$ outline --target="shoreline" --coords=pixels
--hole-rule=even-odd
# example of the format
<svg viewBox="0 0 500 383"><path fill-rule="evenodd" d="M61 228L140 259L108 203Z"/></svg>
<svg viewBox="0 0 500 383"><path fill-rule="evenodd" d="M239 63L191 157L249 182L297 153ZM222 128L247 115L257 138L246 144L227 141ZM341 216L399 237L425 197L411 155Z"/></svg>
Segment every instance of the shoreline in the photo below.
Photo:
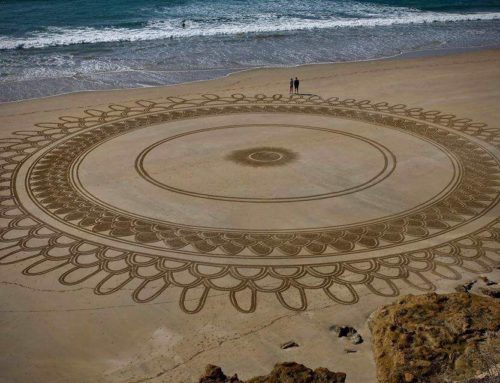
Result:
<svg viewBox="0 0 500 383"><path fill-rule="evenodd" d="M439 193L456 168L440 145L387 127L347 118L331 120L329 116L311 113L221 113L171 122L150 121L153 125L136 129L101 144L89 140L87 144L96 147L82 161L61 175L78 171L83 187L118 209L149 217L157 215L183 225L247 228L284 226L288 230L364 220L370 210L375 217L395 215ZM78 284L65 285L58 278L74 265L63 265L57 270L45 265L40 275L28 276L22 272L37 260L28 258L12 263L0 262L1 316L5 325L0 341L8 351L0 360L3 379L18 382L38 381L125 383L188 383L197 382L206 364L220 365L228 375L237 372L242 379L269 373L275 363L293 360L313 368L322 367L347 373L349 382L376 383L376 371L368 322L371 313L407 294L420 294L428 286L424 279L402 278L404 270L379 270L397 290L376 277L371 285L355 285L357 302L337 285L342 304L326 296L320 289L307 291L308 309L294 312L283 307L272 292L259 292L254 313L237 312L225 290L207 292L205 307L197 314L188 314L179 308L181 287L168 288L152 301L137 304L131 296L140 281L134 281L118 290L94 293L106 270L79 281L84 274L77 274ZM283 94L283 105L288 103L288 79L295 74L301 79L301 91L322 97L366 101L357 105L397 106L396 111L429 112L431 121L437 114L444 117L443 129L448 118L478 129L468 133L457 127L457 134L499 158L498 140L490 143L482 140L500 129L500 48L435 56L330 64L314 64L291 68L275 68L251 70L212 80L171 86L104 91L89 91L0 104L0 139L22 153L25 139L39 146L36 135L64 126L114 131L113 118L121 119L122 106L145 110L149 103L171 103L177 99L200 101L202 93L228 97L232 95ZM291 208L286 206L267 215L266 220L244 214L242 206L230 205L224 213L210 209L214 201L178 194L175 201L147 182L136 181L135 162L140 153L168 135L205 129L220 135L211 141L186 134L179 143L151 153L155 171L176 180L177 169L189 169L189 177L177 178L195 183L207 175L211 178L195 190L217 193L228 185L239 196L245 176L232 183L219 182L235 164L223 162L225 166L204 167L212 151L219 155L241 147L233 143L241 136L242 145L294 148L307 140L304 134L288 141L275 136L277 130L242 136L226 134L213 127L253 124L266 126L297 125L332 129L378 141L396 154L398 172L377 185L385 188L366 196L352 197L352 204L325 209L312 206L317 201L304 201ZM9 163L4 167L4 183L14 184L22 208L32 212L36 221L63 233L61 245L75 240L127 250L138 248L87 230L42 212L27 195L33 182ZM345 135L312 136L311 151L302 150L303 158L317 154L340 156L326 170L342 168L350 174L363 175L363 168L373 165L373 174L384 166L384 155L360 141L359 146ZM464 225L435 237L426 236L411 243L374 249L358 247L351 257L361 270L378 257L398 257L410 252L443 247L498 219L498 204L468 226ZM449 293L481 273L500 283L500 270L470 269L469 249L463 267L447 260L416 267L438 293ZM356 346L331 334L332 325L353 326L365 341ZM28 170L38 159L3 150ZM312 165L329 160L309 162L320 187L325 179L338 180L343 175L326 177ZM295 176L309 173L290 170L281 190L293 190ZM300 258L291 255L283 265L287 275ZM27 231L22 225L23 233L4 234L5 240L15 241ZM115 112L104 124L101 115L113 105ZM293 339L300 346L282 350L280 345ZM191 311L199 298L195 289L188 302ZM70 146L60 156L82 156ZM179 159L196 159L195 166L178 164ZM291 303L300 303L300 297L286 290ZM251 252L252 259L229 258L234 263L258 260ZM341 253L334 262L344 262L351 253ZM266 183L260 179L252 185L274 185L274 179ZM401 113L379 112L397 120ZM230 264L207 254L211 262ZM490 174L484 167L470 174ZM68 256L63 246L54 255ZM122 264L110 264L110 269L121 270ZM345 281L361 281L359 274ZM488 158L476 153L466 158ZM53 173L55 182L66 178ZM190 274L178 280L190 282ZM407 265L401 257L396 265ZM170 204L175 211L162 210ZM97 125L84 127L87 120Z"/></svg>
<svg viewBox="0 0 500 383"><path fill-rule="evenodd" d="M181 82L177 83L160 85L135 87L101 89L81 90L59 93L51 95L3 102L0 101L0 107L6 105L53 98L62 96L104 92L112 92L132 90L155 89L161 89L178 86L200 83L228 78L241 73L264 70L301 68L305 67L329 65L349 64L384 61L439 57L446 56L451 56L475 52L500 50L500 44L488 46L456 48L448 48L426 49L403 52L393 55L362 60L342 61L332 61L309 63L290 66L260 66L234 70L221 76L217 76L205 79ZM228 71L232 68L219 68L215 69L207 69L176 71L155 71L137 70L132 72L164 73L167 72L175 73L190 72ZM113 71L95 72L98 73L113 73ZM74 76L67 76L59 78L74 78ZM123 71L127 73L133 71Z"/></svg>

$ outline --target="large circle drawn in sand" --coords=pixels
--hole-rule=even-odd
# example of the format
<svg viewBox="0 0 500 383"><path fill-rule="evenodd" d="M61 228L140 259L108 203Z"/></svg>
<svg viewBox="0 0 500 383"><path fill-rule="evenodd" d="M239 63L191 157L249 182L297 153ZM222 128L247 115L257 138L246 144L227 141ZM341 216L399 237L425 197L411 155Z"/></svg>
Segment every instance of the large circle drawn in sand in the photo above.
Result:
<svg viewBox="0 0 500 383"><path fill-rule="evenodd" d="M268 260L284 257L326 257L369 252L373 257L385 249L409 246L438 237L478 219L496 203L497 198L481 190L482 180L493 169L498 170L498 161L472 140L464 141L460 136L408 120L403 123L386 119L374 124L375 113L348 119L339 113L314 116L302 109L269 113L246 108L235 114L232 106L228 111L206 108L192 110L188 115L163 114L167 120L128 120L118 124L105 124L58 141L25 163L28 197L38 206L43 218L55 219L67 229L87 231L91 236L160 253L166 251L218 261L216 257L237 257L241 260L265 256ZM301 159L285 165L265 168L240 166L227 160L227 154L237 150L263 147L264 144L297 152ZM245 203L215 198L204 198L160 187L142 174L140 169L141 157L148 168L168 183L185 183L185 190L207 190L208 194L267 199L264 203ZM382 168L381 181L351 193L328 196L342 177L345 189L362 185L379 173ZM475 166L486 167L488 171L471 171L471 158L476 158ZM324 194L329 198L302 200L305 196ZM272 203L271 197L288 197L291 201ZM235 121L246 122L230 128L222 128ZM333 158L337 167L328 166ZM476 194L485 200L478 203ZM314 120L314 126L305 124ZM388 160L394 158L394 167Z"/></svg>
<svg viewBox="0 0 500 383"><path fill-rule="evenodd" d="M136 161L136 169L146 180L166 190L197 197L218 200L241 202L269 203L305 201L335 197L366 189L388 178L396 166L395 156L384 146L370 139L350 133L326 128L292 125L262 125L232 125L191 131L161 140L143 150ZM268 143L272 135L272 142L285 143L292 148L261 146L247 148L249 138L256 135L264 135L263 143ZM289 142L297 129L304 130L307 140ZM221 150L218 145L210 145L214 141L223 141L227 149ZM314 184L311 178L311 173L322 182ZM233 164L250 166L258 169L247 169ZM185 151L202 146L205 150ZM353 177L352 168L360 173Z"/></svg>
<svg viewBox="0 0 500 383"><path fill-rule="evenodd" d="M94 204L121 216L144 221L155 220L157 225L210 233L221 231L246 235L250 232L262 234L289 233L329 233L333 230L377 224L409 216L440 201L456 188L460 180L460 164L455 155L436 143L403 132L393 131L386 133L387 129L358 121L350 122L335 117L319 122L323 128L292 127L276 123L291 120L288 114L253 114L236 116L242 119L255 121L266 120L268 125L227 126L235 117L230 115L208 116L203 120L207 128L199 130L196 120L161 123L110 137L79 151L67 146L63 155L69 167L56 170L64 174L70 169L67 187ZM228 162L225 153L236 148L258 148L261 142L286 145L301 158L286 166L259 168L242 166ZM143 174L140 165L149 149L157 147L156 156L149 156L148 167L163 184ZM184 189L204 190L206 198L165 187L165 183L183 184ZM240 196L238 202L220 198L220 192ZM307 122L311 116L293 116L294 121ZM168 142L176 145L164 145L166 135ZM340 189L340 193L331 193L334 188ZM312 195L317 198L299 198ZM258 192L263 199L257 201ZM355 132L363 134L362 140ZM396 157L400 163L395 167ZM182 140L178 136L191 138Z"/></svg>
<svg viewBox="0 0 500 383"><path fill-rule="evenodd" d="M381 295L398 295L398 279L417 288L433 288L425 273L456 279L455 267L482 272L490 271L500 243L500 196L499 130L450 115L366 101L274 96L241 96L221 97L209 95L194 100L170 99L163 104L140 100L133 106L111 105L107 111L88 110L85 117L62 117L58 123L37 125L39 130L18 132L15 137L2 140L0 192L2 221L0 264L25 263L24 275L39 275L59 270L61 284L94 283L96 294L110 294L131 285L135 302L149 302L174 286L180 290L179 304L185 312L196 313L205 305L210 291L227 291L231 304L242 313L255 311L258 294L274 294L281 305L296 311L308 308L307 291L320 291L339 304L357 303L359 285ZM224 198L207 198L191 194L205 194ZM187 192L169 190L172 186ZM309 198L323 194L325 198Z"/></svg>

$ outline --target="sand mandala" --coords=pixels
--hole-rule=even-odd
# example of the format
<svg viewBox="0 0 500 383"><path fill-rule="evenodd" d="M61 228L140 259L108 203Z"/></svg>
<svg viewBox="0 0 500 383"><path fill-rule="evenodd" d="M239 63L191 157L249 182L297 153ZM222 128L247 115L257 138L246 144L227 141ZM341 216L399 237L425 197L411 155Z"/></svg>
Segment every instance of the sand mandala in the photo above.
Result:
<svg viewBox="0 0 500 383"><path fill-rule="evenodd" d="M341 304L353 304L359 300L359 288L367 288L376 295L396 296L402 283L424 291L434 289L430 276L460 279L460 269L485 273L498 266L500 251L500 130L451 115L398 105L312 96L248 96L237 94L227 97L206 94L197 99L167 98L165 102L139 101L130 106L112 105L106 110L87 110L82 117L62 116L57 123L40 123L35 130L16 132L11 138L1 139L1 216L2 220L0 266L20 263L25 275L55 274L62 285L93 284L96 294L112 294L126 287L136 302L150 302L163 293L177 294L182 311L198 313L208 301L209 292L226 292L230 303L241 312L255 312L261 294L273 294L280 304L291 310L305 310L318 292Z"/></svg>

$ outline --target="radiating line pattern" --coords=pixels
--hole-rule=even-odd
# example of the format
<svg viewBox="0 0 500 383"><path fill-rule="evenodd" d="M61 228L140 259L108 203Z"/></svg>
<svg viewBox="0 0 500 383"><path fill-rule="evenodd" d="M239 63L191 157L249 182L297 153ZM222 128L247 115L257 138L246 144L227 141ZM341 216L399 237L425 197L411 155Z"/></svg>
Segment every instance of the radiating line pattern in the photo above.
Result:
<svg viewBox="0 0 500 383"><path fill-rule="evenodd" d="M0 265L22 263L24 275L38 275L58 271L60 284L70 285L97 280L95 294L112 294L126 286L133 289L132 297L137 302L149 302L168 289L179 291L180 308L194 314L203 308L211 291L226 291L232 305L241 312L256 311L259 294L273 294L283 306L292 310L305 310L308 306L307 292L318 290L338 303L353 304L359 300L358 289L362 285L376 294L394 296L399 293L399 282L421 289L433 289L430 274L459 279L459 268L486 273L498 265L500 250L500 221L497 216L481 229L438 245L409 252L397 252L401 243L424 240L450 230L484 215L498 203L500 188L500 173L497 155L479 144L478 140L496 148L500 148L500 130L447 114L399 105L313 96L248 96L236 94L227 97L204 95L197 99L169 98L164 102L140 100L130 106L112 105L106 110L87 110L82 117L62 116L58 122L37 124L35 130L15 132L11 137L0 140L1 243ZM407 216L333 230L326 228L316 232L241 232L180 227L151 219L138 219L100 206L98 202L80 195L71 183L68 172L76 157L102 140L159 123L237 113L295 113L327 116L361 121L407 132L437 143L459 160L461 179L457 187L431 205ZM15 187L19 170L27 159L44 151L33 164L24 181L38 206L61 222L57 225L49 225L26 209ZM307 259L336 254L354 256L342 261L311 262ZM116 240L116 247L87 239L87 232ZM253 262L226 262L212 258L214 254L249 259ZM204 261L187 261L181 255L186 252L205 256ZM371 257L368 250L389 249L388 255ZM65 226L80 229L81 235L68 234ZM129 244L143 246L143 252L131 251ZM284 260L278 265L266 262L271 258ZM286 260L292 258L301 259L293 267ZM152 255L151 248L165 252L161 255Z"/></svg>

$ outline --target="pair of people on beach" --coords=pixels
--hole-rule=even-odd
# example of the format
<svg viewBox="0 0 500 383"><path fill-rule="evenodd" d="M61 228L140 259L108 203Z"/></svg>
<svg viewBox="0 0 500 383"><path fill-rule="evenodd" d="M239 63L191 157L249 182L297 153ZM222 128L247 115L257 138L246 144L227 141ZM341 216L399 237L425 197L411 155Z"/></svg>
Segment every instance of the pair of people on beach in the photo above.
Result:
<svg viewBox="0 0 500 383"><path fill-rule="evenodd" d="M299 86L300 82L298 78L296 77L295 76L295 81L292 77L290 80L290 91L289 89L290 94L294 93L294 90L297 95L299 92Z"/></svg>

